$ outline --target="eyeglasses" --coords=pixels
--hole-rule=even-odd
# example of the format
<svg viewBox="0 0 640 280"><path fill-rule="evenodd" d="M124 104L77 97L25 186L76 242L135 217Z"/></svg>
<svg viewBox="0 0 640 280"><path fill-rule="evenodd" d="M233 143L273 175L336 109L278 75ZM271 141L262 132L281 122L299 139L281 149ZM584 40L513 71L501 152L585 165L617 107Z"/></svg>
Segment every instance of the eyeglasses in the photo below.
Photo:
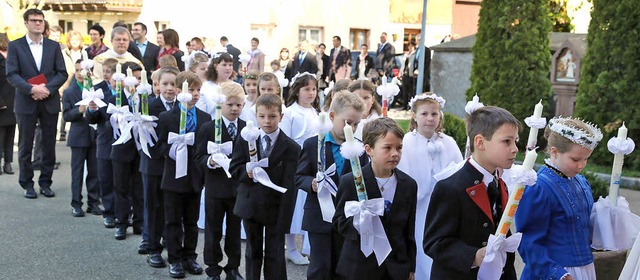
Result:
<svg viewBox="0 0 640 280"><path fill-rule="evenodd" d="M40 19L28 19L29 22L34 23L40 24L44 23L44 20Z"/></svg>

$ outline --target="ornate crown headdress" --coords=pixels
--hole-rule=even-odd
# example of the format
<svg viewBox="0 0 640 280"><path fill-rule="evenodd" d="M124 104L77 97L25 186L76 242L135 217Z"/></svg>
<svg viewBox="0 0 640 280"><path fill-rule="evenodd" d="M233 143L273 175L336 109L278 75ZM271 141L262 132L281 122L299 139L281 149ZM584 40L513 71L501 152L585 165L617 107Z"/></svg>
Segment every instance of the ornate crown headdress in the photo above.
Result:
<svg viewBox="0 0 640 280"><path fill-rule="evenodd" d="M432 99L439 103L441 109L442 108L445 106L446 100L443 98L434 94L428 94L424 93L415 96L410 100L409 105L412 109L416 101L427 99Z"/></svg>
<svg viewBox="0 0 640 280"><path fill-rule="evenodd" d="M549 126L550 130L568 139L573 142L590 150L594 150L603 137L602 133L597 126L589 122L585 122L587 129L578 128L573 125L565 123L565 120L569 120L573 118L567 117L564 118L560 117L555 117L549 121Z"/></svg>

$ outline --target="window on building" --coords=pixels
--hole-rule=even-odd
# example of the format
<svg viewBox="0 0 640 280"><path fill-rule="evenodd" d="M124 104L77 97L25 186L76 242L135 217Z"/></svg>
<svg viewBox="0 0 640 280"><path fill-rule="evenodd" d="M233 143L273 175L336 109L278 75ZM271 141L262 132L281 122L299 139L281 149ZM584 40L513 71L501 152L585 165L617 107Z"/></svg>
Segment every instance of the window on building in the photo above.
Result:
<svg viewBox="0 0 640 280"><path fill-rule="evenodd" d="M418 46L419 44L417 37L420 34L421 30L419 29L404 29L403 48L404 53L405 52L409 50L409 42L414 41Z"/></svg>
<svg viewBox="0 0 640 280"><path fill-rule="evenodd" d="M94 21L92 20L87 20L87 33L89 29L94 25ZM72 28L68 28L67 31L72 30Z"/></svg>
<svg viewBox="0 0 640 280"><path fill-rule="evenodd" d="M318 27L299 27L299 39L298 37L299 42L305 40L309 42L311 44L318 44L321 42L322 36L322 28Z"/></svg>
<svg viewBox="0 0 640 280"><path fill-rule="evenodd" d="M157 31L162 31L169 28L170 24L168 21L154 21L154 25L155 25Z"/></svg>
<svg viewBox="0 0 640 280"><path fill-rule="evenodd" d="M367 29L355 29L351 28L350 31L349 40L350 44L349 46L351 50L359 50L361 45L364 44L368 44L369 40L369 30Z"/></svg>

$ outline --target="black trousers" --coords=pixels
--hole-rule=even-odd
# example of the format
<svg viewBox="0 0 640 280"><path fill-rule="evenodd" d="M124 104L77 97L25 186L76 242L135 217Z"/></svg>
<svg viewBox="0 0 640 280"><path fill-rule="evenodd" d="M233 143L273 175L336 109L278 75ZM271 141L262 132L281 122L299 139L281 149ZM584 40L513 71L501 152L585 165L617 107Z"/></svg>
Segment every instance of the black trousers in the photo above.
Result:
<svg viewBox="0 0 640 280"><path fill-rule="evenodd" d="M100 190L100 195L102 203L104 209L103 213L103 217L115 217L115 193L113 187L113 171L112 164L111 160L105 159L97 159L97 164L98 178Z"/></svg>
<svg viewBox="0 0 640 280"><path fill-rule="evenodd" d="M148 236L149 248L151 253L161 253L163 249L161 243L162 233L164 229L164 202L163 193L161 186L162 176L152 175L148 175L143 173L142 176L143 185L145 186L145 193L144 202L146 214L146 218L144 222Z"/></svg>
<svg viewBox="0 0 640 280"><path fill-rule="evenodd" d="M18 123L19 139L19 170L20 168L19 181L22 188L33 188L34 184L33 179L34 175L32 163L32 155L36 124L39 120L42 136L41 144L42 150L41 162L42 162L40 175L38 181L39 187L50 187L52 183L52 175L54 168L56 159L55 153L56 133L58 114L52 114L47 112L43 104L38 104L37 113L31 114L16 114Z"/></svg>
<svg viewBox="0 0 640 280"><path fill-rule="evenodd" d="M128 224L130 210L133 208L133 225L142 228L143 224L143 215L144 211L143 202L143 193L141 181L141 176L138 171L139 163L139 157L136 156L134 160L130 162L127 162L112 160L113 176L113 185L115 192L115 207L116 226L119 228L126 228ZM130 202L129 196L133 197Z"/></svg>
<svg viewBox="0 0 640 280"><path fill-rule="evenodd" d="M207 266L206 271L207 275L211 277L220 275L223 270L228 271L238 268L240 264L241 252L241 240L240 236L241 230L241 219L233 214L236 198L225 199L213 197L209 192L205 191L205 234L204 239L205 241L203 254L204 256L204 262ZM226 265L223 269L219 264L223 259L223 252L220 243L223 233L222 231L223 221L226 214L226 228L224 246L224 253L226 253L228 260Z"/></svg>
<svg viewBox="0 0 640 280"><path fill-rule="evenodd" d="M11 124L13 125L0 126L0 156L4 158L4 163L9 163L13 162L13 148L15 136L16 126L15 124Z"/></svg>
<svg viewBox="0 0 640 280"><path fill-rule="evenodd" d="M200 192L179 193L171 191L165 190L163 194L165 211L165 236L168 255L168 260L171 264L187 260L195 260L197 257L196 250L198 238L198 232L197 221L199 216L200 196Z"/></svg>
<svg viewBox="0 0 640 280"><path fill-rule="evenodd" d="M71 184L72 197L71 204L72 207L82 207L82 189L84 174L84 166L86 161L87 169L86 183L87 197L87 203L89 207L97 207L99 200L99 190L97 174L96 146L92 145L91 147L71 147L71 175L72 179Z"/></svg>
<svg viewBox="0 0 640 280"><path fill-rule="evenodd" d="M266 226L248 219L243 220L246 236L245 264L246 268L246 279L251 280L261 280L261 270L264 259L264 280L287 280L286 269L286 265L284 257L284 233L277 232L273 226ZM263 254L263 242L264 244L264 257Z"/></svg>
<svg viewBox="0 0 640 280"><path fill-rule="evenodd" d="M342 245L342 237L333 230L329 233L308 232L310 247L310 263L307 270L307 280L331 280L340 278L336 273L336 269Z"/></svg>

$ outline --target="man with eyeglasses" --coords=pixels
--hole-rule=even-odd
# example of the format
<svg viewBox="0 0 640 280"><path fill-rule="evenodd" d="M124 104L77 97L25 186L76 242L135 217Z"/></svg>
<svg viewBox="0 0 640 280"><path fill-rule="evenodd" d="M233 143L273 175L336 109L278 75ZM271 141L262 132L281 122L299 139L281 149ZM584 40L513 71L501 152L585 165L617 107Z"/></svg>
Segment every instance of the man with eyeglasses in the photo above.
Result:
<svg viewBox="0 0 640 280"><path fill-rule="evenodd" d="M14 111L18 120L19 142L19 183L25 191L24 197L32 199L38 197L34 189L34 174L31 160L36 124L39 120L42 130L42 155L41 172L38 181L40 188L40 193L47 197L52 197L56 194L51 190L52 176L55 164L55 148L57 123L60 110L60 95L58 90L64 83L68 77L59 43L43 37L45 29L44 13L38 9L29 9L23 14L24 23L28 31L25 36L9 43L6 70L7 79L16 89L15 104Z"/></svg>

